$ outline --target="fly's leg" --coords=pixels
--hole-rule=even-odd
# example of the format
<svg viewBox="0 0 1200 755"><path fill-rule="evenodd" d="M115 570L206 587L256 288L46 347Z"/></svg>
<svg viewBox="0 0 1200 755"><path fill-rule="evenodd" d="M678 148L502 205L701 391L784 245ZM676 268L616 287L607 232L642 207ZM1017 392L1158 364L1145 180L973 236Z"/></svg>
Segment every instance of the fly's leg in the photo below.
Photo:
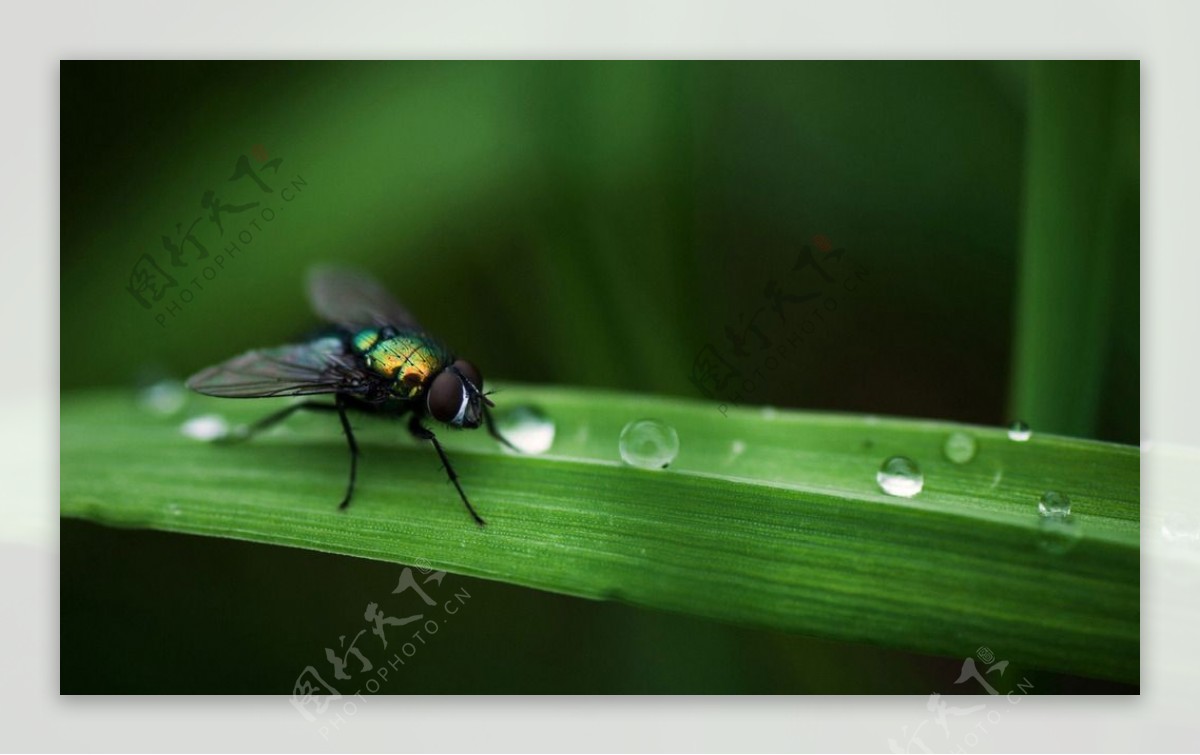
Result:
<svg viewBox="0 0 1200 755"><path fill-rule="evenodd" d="M484 526L485 522L478 514L470 503L458 480L458 476L445 453L440 443L433 432L421 424L419 416L413 415L409 423L409 430L418 440L428 440L432 443L440 458L450 480L457 490L463 503L478 525Z"/></svg>
<svg viewBox="0 0 1200 755"><path fill-rule="evenodd" d="M302 410L331 412L338 411L338 406L312 401L306 401L301 403L297 403L265 417L246 427L239 429L216 441L216 443L226 445L247 440L281 422L296 412Z"/></svg>
<svg viewBox="0 0 1200 755"><path fill-rule="evenodd" d="M359 450L346 414L346 401L342 395L338 394L336 400L336 407L348 444L351 455L350 475L348 485L344 499L339 505L340 510L346 509L350 503L353 493L356 479L357 463Z"/></svg>
<svg viewBox="0 0 1200 755"><path fill-rule="evenodd" d="M351 501L355 484L359 450L346 414L346 400L338 394L334 405L311 401L294 404L255 422L247 427L225 437L218 442L224 444L231 444L247 440L284 420L296 412L302 410L338 413L351 455L351 461L349 481L345 495L338 508L344 510Z"/></svg>
<svg viewBox="0 0 1200 755"><path fill-rule="evenodd" d="M522 453L520 449L515 446L499 432L489 408L486 405L482 407L485 422L489 435L515 452Z"/></svg>

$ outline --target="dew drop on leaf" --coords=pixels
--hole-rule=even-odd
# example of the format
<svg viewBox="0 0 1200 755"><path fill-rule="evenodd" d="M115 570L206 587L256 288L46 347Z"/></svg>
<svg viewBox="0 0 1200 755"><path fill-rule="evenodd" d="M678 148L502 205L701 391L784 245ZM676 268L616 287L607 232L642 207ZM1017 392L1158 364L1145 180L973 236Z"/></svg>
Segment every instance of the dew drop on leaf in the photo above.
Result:
<svg viewBox="0 0 1200 755"><path fill-rule="evenodd" d="M1082 532L1078 523L1071 514L1071 502L1067 495L1054 491L1047 491L1038 500L1038 510L1040 517L1039 547L1046 552L1057 555L1071 550L1082 537Z"/></svg>
<svg viewBox="0 0 1200 755"><path fill-rule="evenodd" d="M976 454L977 446L975 439L965 432L955 431L948 436L943 447L943 452L947 459L956 464L964 464L970 462Z"/></svg>
<svg viewBox="0 0 1200 755"><path fill-rule="evenodd" d="M1008 430L1008 436L1011 440L1021 442L1028 441L1032 433L1030 426L1023 421L1018 420L1012 423Z"/></svg>
<svg viewBox="0 0 1200 755"><path fill-rule="evenodd" d="M170 380L161 380L141 390L138 395L138 403L141 408L151 413L163 416L170 416L179 412L186 402L187 394L185 389L181 382Z"/></svg>
<svg viewBox="0 0 1200 755"><path fill-rule="evenodd" d="M554 421L540 408L530 405L521 405L498 412L496 420L497 428L504 437L524 454L540 454L546 452L552 445L555 437L556 429ZM508 447L501 445L507 452L514 453Z"/></svg>
<svg viewBox="0 0 1200 755"><path fill-rule="evenodd" d="M196 440L205 441L212 441L226 437L229 433L228 423L218 415L208 414L193 417L184 422L180 429L183 435Z"/></svg>
<svg viewBox="0 0 1200 755"><path fill-rule="evenodd" d="M911 498L923 490L923 475L916 462L905 456L894 456L887 459L881 466L876 475L877 483L884 492L897 497Z"/></svg>
<svg viewBox="0 0 1200 755"><path fill-rule="evenodd" d="M627 464L647 469L665 469L676 457L679 451L679 438L677 432L673 427L655 419L642 419L630 422L623 428L619 440L619 449L621 457Z"/></svg>
<svg viewBox="0 0 1200 755"><path fill-rule="evenodd" d="M1045 517L1062 517L1070 515L1071 505L1069 497L1063 494L1053 491L1048 491L1043 494L1039 500L1038 505L1039 514Z"/></svg>

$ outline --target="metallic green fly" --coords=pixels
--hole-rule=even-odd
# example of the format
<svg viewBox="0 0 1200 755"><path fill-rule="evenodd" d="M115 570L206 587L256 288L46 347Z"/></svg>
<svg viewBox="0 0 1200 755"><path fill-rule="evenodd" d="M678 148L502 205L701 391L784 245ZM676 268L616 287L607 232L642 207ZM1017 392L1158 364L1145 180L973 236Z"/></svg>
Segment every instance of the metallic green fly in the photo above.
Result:
<svg viewBox="0 0 1200 755"><path fill-rule="evenodd" d="M412 315L375 281L360 272L321 266L309 275L309 295L314 311L331 326L322 336L307 342L251 351L192 375L186 386L202 394L232 398L331 395L335 402L305 401L286 408L251 425L231 439L244 440L272 426L299 410L337 412L351 455L349 482L340 509L348 507L354 492L359 450L346 411L350 410L395 418L408 417L408 429L416 439L431 441L467 510L480 526L485 523L471 505L440 442L424 421L430 417L451 427L473 429L485 424L490 435L517 451L497 430L489 410L494 405L483 391L483 376L471 362L459 358L421 327Z"/></svg>

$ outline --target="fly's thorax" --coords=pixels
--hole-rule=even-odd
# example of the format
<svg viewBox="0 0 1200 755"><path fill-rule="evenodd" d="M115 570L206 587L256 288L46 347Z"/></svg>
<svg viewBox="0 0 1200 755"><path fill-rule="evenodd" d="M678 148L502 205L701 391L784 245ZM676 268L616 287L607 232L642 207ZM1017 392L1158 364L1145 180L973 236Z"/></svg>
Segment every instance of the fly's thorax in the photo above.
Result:
<svg viewBox="0 0 1200 755"><path fill-rule="evenodd" d="M369 369L393 382L391 392L401 398L413 398L421 394L435 375L439 373L450 361L445 349L435 341L424 335L411 333L396 333L388 329L368 329L355 334L353 341L354 348L363 359Z"/></svg>

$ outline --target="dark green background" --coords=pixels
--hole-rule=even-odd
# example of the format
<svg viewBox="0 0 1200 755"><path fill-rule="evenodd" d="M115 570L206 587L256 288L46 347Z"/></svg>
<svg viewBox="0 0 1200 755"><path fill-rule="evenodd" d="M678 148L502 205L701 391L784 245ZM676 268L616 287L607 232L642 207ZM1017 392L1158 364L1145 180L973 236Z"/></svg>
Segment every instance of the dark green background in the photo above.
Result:
<svg viewBox="0 0 1200 755"><path fill-rule="evenodd" d="M62 390L133 385L154 375L181 376L247 348L288 341L312 325L301 283L311 262L338 260L369 268L428 325L495 378L698 396L689 378L694 356L708 343L729 353L724 334L763 307L767 284L800 292L792 266L799 249L820 234L870 272L862 289L839 296L838 310L744 399L747 403L999 423L1021 416L1039 430L1132 443L1138 440L1138 64L1130 63L917 62L599 63L63 63L61 71ZM242 544L64 523L62 531L62 691L287 692L297 674L396 581L393 566ZM935 659L785 636L458 578L479 598L458 634L444 636L392 692L950 692L962 659ZM262 202L278 211L163 327L124 290L143 253L183 281L203 272L189 252L187 273L170 267L160 239L204 214L199 199L210 188L228 203ZM271 196L229 177L240 155L281 160ZM225 237L205 220L195 233L216 256L247 226L251 212L226 216ZM1114 688L1027 670L1040 692ZM769 310L758 318L770 338L786 333ZM282 202L278 189L300 177L292 202Z"/></svg>

